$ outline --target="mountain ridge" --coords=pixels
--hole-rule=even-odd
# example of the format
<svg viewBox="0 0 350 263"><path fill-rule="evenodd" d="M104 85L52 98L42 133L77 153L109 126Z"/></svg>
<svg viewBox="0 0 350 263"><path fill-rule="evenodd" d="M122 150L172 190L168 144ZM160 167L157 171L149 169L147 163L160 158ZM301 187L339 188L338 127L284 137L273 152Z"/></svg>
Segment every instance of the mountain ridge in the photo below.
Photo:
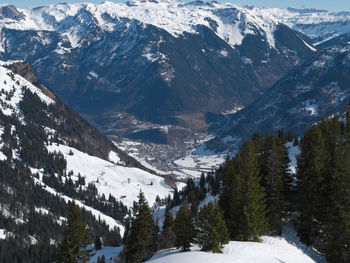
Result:
<svg viewBox="0 0 350 263"><path fill-rule="evenodd" d="M0 22L2 26L2 55L5 60L24 59L31 63L39 77L49 86L67 103L90 120L96 127L101 127L99 118L94 118L95 114L108 116L126 112L134 115L136 119L164 124L174 124L192 128L193 116L202 115L200 130L206 129L204 115L208 112L218 113L247 105L274 83L293 66L303 60L315 51L310 38L284 25L273 15L269 15L265 9L247 8L232 4L206 3L199 2L189 3L171 2L139 2L117 3L107 2L97 5L87 3L73 4L63 4L16 10L25 17L19 20L4 17Z"/></svg>
<svg viewBox="0 0 350 263"><path fill-rule="evenodd" d="M301 136L306 128L311 125L320 121L323 116L329 116L340 113L347 107L350 97L350 91L348 87L350 80L348 76L349 72L349 45L341 47L334 45L317 52L310 58L295 67L263 95L250 105L237 113L225 116L211 117L210 121L212 124L211 129L220 136L207 145L213 148L222 139L226 144L226 148L232 145L237 148L244 138L251 136L256 132L273 134L282 128L293 131L294 134Z"/></svg>

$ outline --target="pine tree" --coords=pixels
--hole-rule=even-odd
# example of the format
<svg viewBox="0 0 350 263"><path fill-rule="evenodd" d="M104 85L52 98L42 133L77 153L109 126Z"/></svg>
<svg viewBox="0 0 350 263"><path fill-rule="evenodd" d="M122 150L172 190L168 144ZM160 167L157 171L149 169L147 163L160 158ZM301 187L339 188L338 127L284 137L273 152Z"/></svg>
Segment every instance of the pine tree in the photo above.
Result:
<svg viewBox="0 0 350 263"><path fill-rule="evenodd" d="M170 211L168 210L165 215L163 226L162 237L161 235L162 245L161 243L162 248L170 248L174 246L175 244L175 239L176 237L174 229L174 220L172 216Z"/></svg>
<svg viewBox="0 0 350 263"><path fill-rule="evenodd" d="M229 236L228 231L223 217L223 213L216 202L213 206L213 203L208 203L210 204L206 205L200 210L197 222L196 221L197 233L197 243L201 246L203 251L211 251L215 253L221 253L224 244L227 244L229 241Z"/></svg>
<svg viewBox="0 0 350 263"><path fill-rule="evenodd" d="M174 224L176 237L175 240L175 246L181 250L182 251L189 251L190 249L191 244L194 240L195 236L195 228L193 220L193 214L191 210L187 201L185 201L180 208L176 216L175 222Z"/></svg>
<svg viewBox="0 0 350 263"><path fill-rule="evenodd" d="M130 235L127 240L124 250L125 259L127 263L137 263L142 262L152 257L155 251L156 247L156 241L155 228L153 219L151 211L146 200L145 199L144 194L140 192L138 201L135 207L134 212L134 217L131 223Z"/></svg>
<svg viewBox="0 0 350 263"><path fill-rule="evenodd" d="M98 257L97 262L98 263L105 263L105 257L103 254L100 259L100 257Z"/></svg>
<svg viewBox="0 0 350 263"><path fill-rule="evenodd" d="M86 232L86 225L82 221L81 217L80 210L74 201L70 203L69 207L67 219L67 224L64 230L63 235L63 239L59 246L58 262L67 263L83 263L88 262L91 256L91 250L87 250L87 246L90 241L90 239Z"/></svg>
<svg viewBox="0 0 350 263"><path fill-rule="evenodd" d="M231 239L236 240L239 238L241 228L244 224L243 211L243 205L242 207L243 199L243 179L239 171L239 167L238 167L241 162L241 156L238 154L234 160L230 160L229 155L227 155L225 163L223 170L222 182L223 188L219 201L220 206L223 210L226 223Z"/></svg>
<svg viewBox="0 0 350 263"><path fill-rule="evenodd" d="M223 182L223 191L220 200L220 205L224 211L224 215L229 232L232 240L258 240L258 237L268 231L268 225L265 216L266 211L265 196L260 185L259 164L256 150L253 142L245 142L241 152L231 161L227 158L224 169Z"/></svg>
<svg viewBox="0 0 350 263"><path fill-rule="evenodd" d="M300 200L299 204L298 233L302 241L311 244L317 245L318 249L324 252L326 256L327 262L350 262L350 148L350 132L349 119L345 124L336 116L330 119L323 119L319 124L312 127L305 133L300 145L301 152L298 159L298 191Z"/></svg>
<svg viewBox="0 0 350 263"><path fill-rule="evenodd" d="M282 222L283 210L283 204L285 200L285 191L287 191L290 181L289 170L288 166L289 162L288 152L283 142L279 142L278 137L272 142L271 149L267 152L269 152L267 160L266 159L267 165L266 174L262 174L263 185L265 189L268 212L267 215L272 232L277 234L281 234L281 230L280 226Z"/></svg>
<svg viewBox="0 0 350 263"><path fill-rule="evenodd" d="M299 206L298 229L298 233L302 241L308 245L311 245L314 241L321 227L318 214L323 210L322 205L324 197L322 192L325 172L325 168L329 162L325 144L325 139L319 126L316 126L309 129L304 135L300 143L300 153L298 157L297 169L298 187Z"/></svg>
<svg viewBox="0 0 350 263"><path fill-rule="evenodd" d="M326 208L327 214L324 215L325 227L323 232L324 234L323 243L325 247L327 262L350 262L350 246L349 248L350 240L350 144L349 137L348 137L338 139L337 148L335 154L333 155L335 167L335 171L332 177L332 181L327 183L329 184L328 189L330 193L330 202L329 207Z"/></svg>
<svg viewBox="0 0 350 263"><path fill-rule="evenodd" d="M242 239L247 240L260 241L259 237L267 232L269 228L265 215L266 212L265 195L261 189L259 171L259 165L256 150L252 142L248 142L243 145L242 155L243 157L244 163L242 166L242 171L245 176L245 199L243 207L244 215L245 219L246 227L242 229Z"/></svg>
<svg viewBox="0 0 350 263"><path fill-rule="evenodd" d="M96 251L99 250L101 250L102 246L102 244L101 240L99 236L97 236L95 237L94 246Z"/></svg>

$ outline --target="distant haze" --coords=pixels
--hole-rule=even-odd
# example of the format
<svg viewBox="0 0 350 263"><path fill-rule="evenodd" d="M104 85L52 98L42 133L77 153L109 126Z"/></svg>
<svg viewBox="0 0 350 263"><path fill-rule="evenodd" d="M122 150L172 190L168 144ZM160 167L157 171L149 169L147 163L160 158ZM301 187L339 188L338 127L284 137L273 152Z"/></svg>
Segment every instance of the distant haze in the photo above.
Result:
<svg viewBox="0 0 350 263"><path fill-rule="evenodd" d="M285 8L289 7L302 8L302 7L309 8L324 9L332 11L350 11L350 0L338 0L334 1L324 0L292 0L294 1L288 0L235 0L230 2L232 2L243 5L253 5L257 7L274 7ZM30 1L26 0L12 0L8 2L16 6L21 8L31 6L37 6L46 5L50 4L64 2L69 3L82 2L80 1L76 1L48 0L44 1L34 0ZM101 3L101 0L93 0L85 2L97 3ZM116 2L122 2L120 1L113 1Z"/></svg>

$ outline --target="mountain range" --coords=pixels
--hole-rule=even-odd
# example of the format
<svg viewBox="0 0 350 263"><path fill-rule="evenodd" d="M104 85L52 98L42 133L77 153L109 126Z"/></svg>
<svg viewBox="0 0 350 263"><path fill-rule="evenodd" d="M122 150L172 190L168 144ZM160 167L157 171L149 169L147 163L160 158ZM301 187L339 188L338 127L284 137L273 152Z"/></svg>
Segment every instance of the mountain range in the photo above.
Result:
<svg viewBox="0 0 350 263"><path fill-rule="evenodd" d="M350 98L350 91L349 87L350 81L350 47L348 46L338 47L330 46L319 51L304 62L294 68L258 99L244 109L234 114L223 116L211 117L212 127L214 133L219 134L223 142L236 146L240 144L242 138L248 138L256 132L273 134L282 128L289 131L293 131L296 135L301 136L307 127L318 122L323 117L341 113L348 105Z"/></svg>
<svg viewBox="0 0 350 263"><path fill-rule="evenodd" d="M99 5L87 4L64 4L24 9L3 5L1 9L1 54L4 60L12 60L19 59L28 61L44 84L52 88L61 98L103 131L107 130L106 126L118 119L115 115L125 112L140 120L166 124L174 124L199 130L206 129L205 114L211 112L216 114L244 107L255 100L293 67L316 51L312 44L316 41L323 41L332 36L337 36L343 32L343 25L347 23L350 15L346 13L332 13L315 10L305 10L261 9L250 7L243 7L229 3L221 4L215 2L145 1L131 1L124 3L105 2ZM314 19L315 14L328 19L320 26L320 19ZM114 127L108 127L110 132Z"/></svg>
<svg viewBox="0 0 350 263"><path fill-rule="evenodd" d="M134 150L133 142L124 144L122 150L104 135L116 135L131 139L167 145L170 141L186 145L190 136L210 133L214 138L197 150L205 155L206 149L215 152L237 151L244 140L249 138L256 132L273 134L282 128L300 137L308 127L320 121L322 117L341 113L348 107L350 98L350 13L310 9L274 9L215 2L164 0L144 0L119 3L107 2L96 4L85 3L52 5L21 9L7 4L0 5L0 236L1 243L0 262L34 262L39 256L42 263L52 258L52 250L61 238L68 203L74 199L83 212L83 220L93 226L88 229L90 235L102 237L104 245L119 246L133 212L133 203L142 189L149 204L157 202L153 207L154 219L162 221L163 211L158 205L170 202L172 193L180 201L176 187L183 184L172 180L173 176L157 173L123 151ZM164 147L189 170L204 164L181 157ZM146 147L149 159L165 157L169 155ZM297 148L289 141L290 155L295 173ZM216 198L208 192L203 203ZM208 176L213 181L216 177L210 172Z"/></svg>

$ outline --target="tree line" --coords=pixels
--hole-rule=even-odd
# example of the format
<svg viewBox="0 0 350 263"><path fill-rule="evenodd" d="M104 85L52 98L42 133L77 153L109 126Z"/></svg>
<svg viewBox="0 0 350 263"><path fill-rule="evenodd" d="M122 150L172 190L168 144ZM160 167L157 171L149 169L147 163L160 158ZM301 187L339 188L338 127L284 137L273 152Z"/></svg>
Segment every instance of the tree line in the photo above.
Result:
<svg viewBox="0 0 350 263"><path fill-rule="evenodd" d="M328 262L349 262L350 256L350 118L343 120L336 116L332 118L323 119L320 123L309 128L300 140L281 130L274 136L255 134L251 140L244 142L240 151L233 157L227 156L225 163L216 172L201 176L199 181L188 180L186 187L181 191L175 191L173 198L169 197L158 201L166 206L162 228L157 224L153 214L142 192L140 193L138 202L134 202L133 215L125 239L125 244L121 259L131 263L137 263L150 259L155 252L161 249L175 247L183 251L189 251L192 244L198 244L203 251L221 252L224 246L229 240L250 241L259 241L263 234L281 235L284 222L288 221L293 223L301 240L306 244L315 246L325 257ZM289 169L290 162L287 145L288 141L290 146L299 147L300 152L297 158L297 169L294 175ZM211 202L204 202L208 196L212 197Z"/></svg>

